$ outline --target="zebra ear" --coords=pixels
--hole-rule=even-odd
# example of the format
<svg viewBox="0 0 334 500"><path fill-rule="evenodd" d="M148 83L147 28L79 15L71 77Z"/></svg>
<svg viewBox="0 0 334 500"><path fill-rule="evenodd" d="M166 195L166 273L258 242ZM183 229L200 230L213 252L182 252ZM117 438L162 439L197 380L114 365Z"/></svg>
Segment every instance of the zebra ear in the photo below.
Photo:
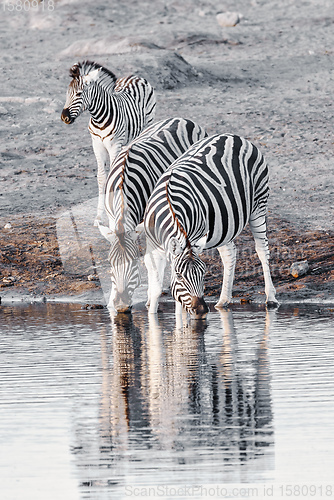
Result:
<svg viewBox="0 0 334 500"><path fill-rule="evenodd" d="M168 252L174 257L182 253L183 249L182 250L181 244L177 238L171 238L171 239L168 244Z"/></svg>
<svg viewBox="0 0 334 500"><path fill-rule="evenodd" d="M142 222L136 226L135 231L137 234L141 234L144 230L144 222Z"/></svg>
<svg viewBox="0 0 334 500"><path fill-rule="evenodd" d="M207 239L208 233L205 235L196 242L193 246L193 248L197 254L201 253L203 250L205 246Z"/></svg>
<svg viewBox="0 0 334 500"><path fill-rule="evenodd" d="M143 222L139 224L138 224L135 229L130 231L129 233L134 242L138 240L137 239L142 232L143 232L144 228L144 224Z"/></svg>
<svg viewBox="0 0 334 500"><path fill-rule="evenodd" d="M83 76L83 82L85 85L89 85L93 82L97 80L99 76L99 74L102 68L98 68L89 72L87 75Z"/></svg>

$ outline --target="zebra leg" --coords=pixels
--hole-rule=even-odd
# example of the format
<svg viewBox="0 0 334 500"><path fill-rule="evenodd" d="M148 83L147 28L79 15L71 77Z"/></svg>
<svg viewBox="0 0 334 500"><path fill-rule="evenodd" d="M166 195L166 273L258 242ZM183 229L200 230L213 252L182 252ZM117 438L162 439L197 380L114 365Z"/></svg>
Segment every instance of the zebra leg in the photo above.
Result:
<svg viewBox="0 0 334 500"><path fill-rule="evenodd" d="M188 322L188 315L187 311L183 308L181 303L177 301L175 301L175 328L178 330L182 329L182 327L187 326Z"/></svg>
<svg viewBox="0 0 334 500"><path fill-rule="evenodd" d="M269 251L268 240L266 234L266 216L263 214L255 214L257 213L251 215L249 223L255 242L255 247L263 268L264 278L265 283L266 303L268 307L278 307L278 302L276 298L276 293L271 277L269 265Z"/></svg>
<svg viewBox="0 0 334 500"><path fill-rule="evenodd" d="M158 304L159 298L162 292L164 273L165 268L166 264L166 258L165 253L158 249L153 249L148 247L144 259L148 274L148 300L146 304L149 310L149 314L153 314L157 313L158 308Z"/></svg>
<svg viewBox="0 0 334 500"><path fill-rule="evenodd" d="M183 310L182 305L180 302L176 301L175 302L175 315L178 316L182 315Z"/></svg>
<svg viewBox="0 0 334 500"><path fill-rule="evenodd" d="M236 261L236 254L237 252L236 247L233 241L225 245L218 248L219 253L223 263L224 268L223 283L221 294L219 300L215 306L216 308L220 308L227 307L231 301L232 297L232 291Z"/></svg>
<svg viewBox="0 0 334 500"><path fill-rule="evenodd" d="M107 306L108 311L114 315L118 314L114 306L115 292L114 284L112 282L111 285L111 289L109 299Z"/></svg>
<svg viewBox="0 0 334 500"><path fill-rule="evenodd" d="M106 172L106 167L109 161L109 155L107 150L100 139L94 137L92 140L94 152L97 161L98 169L97 175L98 189L98 201L97 214L94 223L96 227L101 220L104 210L104 190L107 177Z"/></svg>

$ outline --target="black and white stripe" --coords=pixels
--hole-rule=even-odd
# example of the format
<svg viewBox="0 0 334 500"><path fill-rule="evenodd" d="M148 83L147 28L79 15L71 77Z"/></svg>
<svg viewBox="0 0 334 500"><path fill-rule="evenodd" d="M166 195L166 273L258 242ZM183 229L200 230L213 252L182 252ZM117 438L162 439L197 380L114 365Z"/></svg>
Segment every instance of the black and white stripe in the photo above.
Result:
<svg viewBox="0 0 334 500"><path fill-rule="evenodd" d="M105 235L111 244L108 259L110 263L111 291L108 307L119 312L128 312L132 304L132 297L134 292L141 282L140 273L140 258L137 238L135 233L113 233L107 231ZM99 226L102 233L106 230Z"/></svg>
<svg viewBox="0 0 334 500"><path fill-rule="evenodd" d="M146 261L151 282L149 286L150 313L156 312L162 284L161 273L155 273L153 269L165 267L166 256L170 258L172 265L171 289L174 297L185 309L196 317L203 317L208 310L203 298L203 280L205 267L198 255L203 249L218 248L224 264L224 277L221 295L217 306L223 306L231 302L236 253L233 240L249 222L256 244L256 249L263 267L267 300L269 306L277 303L268 265L269 252L266 234L266 212L269 189L268 184L268 169L264 158L259 150L247 140L238 136L226 134L212 136L196 143L165 172L158 182L147 205L144 222L148 245Z"/></svg>
<svg viewBox="0 0 334 500"><path fill-rule="evenodd" d="M109 258L111 265L112 292L108 307L120 311L128 309L131 305L133 293L140 283L139 260L139 252L137 242L138 225L142 222L147 202L159 178L173 162L198 140L207 136L204 129L192 121L181 118L171 118L156 123L147 128L130 144L128 148L120 153L113 164L106 183L105 196L105 206L109 221L109 229L99 224L100 231L111 243Z"/></svg>
<svg viewBox="0 0 334 500"><path fill-rule="evenodd" d="M92 138L94 151L98 166L99 202L98 206L97 221L101 219L103 211L103 194L106 178L106 171L120 152L122 147L128 144L134 139L148 126L153 123L156 103L154 91L151 85L143 78L132 76L117 79L114 73L94 62L84 61L73 66L69 72L72 79L68 89L66 102L61 117L65 123L70 124L86 109L90 114L89 130Z"/></svg>

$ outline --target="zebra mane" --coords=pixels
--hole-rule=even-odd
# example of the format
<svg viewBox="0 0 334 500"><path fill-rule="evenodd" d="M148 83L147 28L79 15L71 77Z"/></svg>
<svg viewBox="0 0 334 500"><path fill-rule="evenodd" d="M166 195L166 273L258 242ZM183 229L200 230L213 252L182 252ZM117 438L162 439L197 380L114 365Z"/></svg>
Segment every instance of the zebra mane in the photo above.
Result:
<svg viewBox="0 0 334 500"><path fill-rule="evenodd" d="M184 236L186 241L186 245L188 249L191 253L192 255L192 249L187 233L184 228L183 228L174 211L169 198L168 189L168 180L166 183L166 195L170 211L174 220L175 221L177 226L180 231Z"/></svg>
<svg viewBox="0 0 334 500"><path fill-rule="evenodd" d="M119 216L120 216L117 224L119 229L116 230L116 233L120 233L125 231L123 222L126 218L126 214L127 210L125 199L124 186L126 170L126 164L129 154L129 149L124 152L122 162L120 166L121 168L121 172L119 176L120 180L118 188L120 194L121 200L120 211Z"/></svg>
<svg viewBox="0 0 334 500"><path fill-rule="evenodd" d="M114 84L117 79L116 75L111 71L99 64L98 63L86 60L86 61L76 63L70 68L69 73L70 77L74 79L79 79L80 76L84 76L88 74L91 70L101 69L101 76L103 76L106 81L106 77L111 80Z"/></svg>

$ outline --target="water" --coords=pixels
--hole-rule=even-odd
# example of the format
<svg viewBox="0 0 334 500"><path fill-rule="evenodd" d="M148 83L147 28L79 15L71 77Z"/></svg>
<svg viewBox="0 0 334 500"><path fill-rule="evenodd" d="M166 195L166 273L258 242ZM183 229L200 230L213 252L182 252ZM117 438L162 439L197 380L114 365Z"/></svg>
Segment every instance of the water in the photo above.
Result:
<svg viewBox="0 0 334 500"><path fill-rule="evenodd" d="M248 307L234 306L231 311L210 311L207 321L176 325L173 309L166 304L156 320L139 308L130 315L111 318L106 310L81 310L79 305L46 303L37 305L4 305L0 311L1 347L0 400L0 454L1 500L164 498L256 498L294 496L305 498L334 496L333 464L334 460L334 342L333 313L329 310L299 306L267 312L260 306Z"/></svg>

